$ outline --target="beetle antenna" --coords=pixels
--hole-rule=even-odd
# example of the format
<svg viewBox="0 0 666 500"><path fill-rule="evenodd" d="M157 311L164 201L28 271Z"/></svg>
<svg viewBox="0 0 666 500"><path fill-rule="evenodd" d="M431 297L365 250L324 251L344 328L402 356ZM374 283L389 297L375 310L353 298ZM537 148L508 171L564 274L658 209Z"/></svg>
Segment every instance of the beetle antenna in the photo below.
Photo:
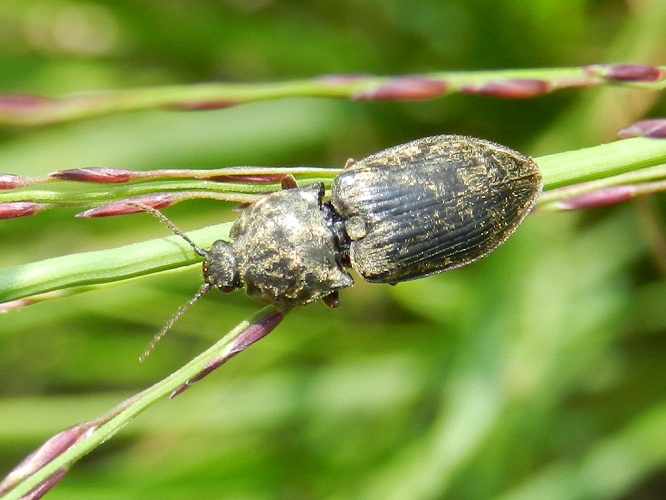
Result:
<svg viewBox="0 0 666 500"><path fill-rule="evenodd" d="M194 250L200 257L207 257L207 252L194 243L191 239L172 222L158 210L148 205L134 201L126 201L127 204L134 206L152 215L165 225L176 235L184 239Z"/></svg>
<svg viewBox="0 0 666 500"><path fill-rule="evenodd" d="M153 338L150 342L148 346L144 351L139 358L139 361L142 362L147 358L156 345L166 334L183 313L188 309L206 293L213 287L208 283L204 283L193 297L185 304L179 308L176 312Z"/></svg>

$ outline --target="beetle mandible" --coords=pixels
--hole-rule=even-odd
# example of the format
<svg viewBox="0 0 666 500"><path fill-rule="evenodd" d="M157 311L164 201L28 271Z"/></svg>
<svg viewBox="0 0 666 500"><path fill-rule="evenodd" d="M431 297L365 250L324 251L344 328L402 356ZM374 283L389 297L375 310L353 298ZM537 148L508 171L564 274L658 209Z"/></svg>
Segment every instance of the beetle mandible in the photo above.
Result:
<svg viewBox="0 0 666 500"><path fill-rule="evenodd" d="M259 301L281 307L306 305L321 298L330 308L339 305L338 291L355 284L347 269L352 268L368 282L393 284L423 277L472 263L494 250L510 236L531 210L542 188L540 170L530 158L506 147L486 140L461 135L440 135L416 140L384 150L358 161L349 160L345 171L334 179L329 200L324 202L324 185L319 182L298 188L293 177L285 177L281 191L270 194L250 205L232 225L229 242L218 239L209 250L201 249L156 210L144 205L139 206L156 216L187 241L203 259L204 283L195 297L179 310L156 337L161 337L186 308L213 287L226 293L244 287L249 296Z"/></svg>

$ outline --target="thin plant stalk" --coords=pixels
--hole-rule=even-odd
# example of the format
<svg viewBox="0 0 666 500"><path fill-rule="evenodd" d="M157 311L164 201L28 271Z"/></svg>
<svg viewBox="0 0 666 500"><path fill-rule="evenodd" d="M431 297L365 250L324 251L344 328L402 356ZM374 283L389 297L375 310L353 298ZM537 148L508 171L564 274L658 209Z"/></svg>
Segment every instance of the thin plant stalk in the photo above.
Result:
<svg viewBox="0 0 666 500"><path fill-rule="evenodd" d="M163 398L175 396L222 364L272 331L284 317L286 311L270 306L260 310L238 325L210 348L170 375L152 386L128 399L98 418L76 425L57 434L29 456L10 473L0 485L0 495L3 499L10 500L24 498L27 494L31 498L39 498L58 482L76 461L109 439L125 426L135 417Z"/></svg>
<svg viewBox="0 0 666 500"><path fill-rule="evenodd" d="M503 98L526 99L568 88L582 88L611 85L650 90L660 90L666 87L666 67L641 64L596 64L582 67L461 72L440 72L402 76L379 76L352 74L330 75L301 80L252 84L234 83L213 83L93 92L56 98L23 94L0 95L0 125L40 126L123 112L153 109L189 110L203 110L220 109L251 102L294 97L323 97L359 100L419 100L436 98L457 92Z"/></svg>

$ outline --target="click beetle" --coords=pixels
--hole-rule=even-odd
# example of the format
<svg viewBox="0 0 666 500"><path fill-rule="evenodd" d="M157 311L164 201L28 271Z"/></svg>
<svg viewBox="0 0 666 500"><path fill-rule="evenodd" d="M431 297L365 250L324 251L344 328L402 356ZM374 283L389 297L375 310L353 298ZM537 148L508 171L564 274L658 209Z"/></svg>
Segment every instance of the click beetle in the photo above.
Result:
<svg viewBox="0 0 666 500"><path fill-rule="evenodd" d="M194 298L178 311L158 336L163 335L183 311L213 287L226 293L243 287L250 297L265 303L288 308L321 299L332 308L339 304L338 291L355 284L347 269L352 268L367 282L393 284L423 277L472 263L492 252L511 235L532 209L542 188L540 170L530 158L506 147L483 139L457 135L440 135L416 140L387 149L357 161L349 160L344 171L333 180L330 197L326 202L324 185L319 182L299 188L292 176L285 177L282 190L263 197L246 208L230 229L230 241L217 240L209 250L201 249L155 209L141 205L186 240L203 259L204 284Z"/></svg>

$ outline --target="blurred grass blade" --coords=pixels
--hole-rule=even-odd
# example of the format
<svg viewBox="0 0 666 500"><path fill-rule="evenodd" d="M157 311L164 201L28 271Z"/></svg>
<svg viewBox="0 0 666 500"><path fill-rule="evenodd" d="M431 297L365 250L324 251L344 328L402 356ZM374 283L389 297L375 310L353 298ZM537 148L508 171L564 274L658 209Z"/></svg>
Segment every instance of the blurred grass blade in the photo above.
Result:
<svg viewBox="0 0 666 500"><path fill-rule="evenodd" d="M456 92L505 98L524 99L534 97L561 89L574 87L583 88L611 84L653 90L663 89L666 85L664 67L641 64L610 64L578 67L467 72L443 72L391 77L382 77L362 75L332 75L301 80L254 84L231 84L217 83L120 90L74 95L57 99L21 94L0 94L0 124L11 125L38 126L116 113L148 109L199 110L221 109L249 102L292 97L325 97L361 100L414 100L429 99Z"/></svg>
<svg viewBox="0 0 666 500"><path fill-rule="evenodd" d="M139 276L194 264L201 260L184 240L176 236L171 236L128 245L112 249L74 254L53 258L0 270L0 302L6 302L54 291L87 285L121 281ZM189 232L188 236L204 248L210 247L215 240L228 238L229 222Z"/></svg>
<svg viewBox="0 0 666 500"><path fill-rule="evenodd" d="M545 188L548 190L591 180L605 178L624 173L666 163L666 141L658 139L640 138L632 138L591 147L545 156L535 159L543 174Z"/></svg>
<svg viewBox="0 0 666 500"><path fill-rule="evenodd" d="M270 306L262 309L238 325L209 349L160 382L125 401L104 415L62 431L48 441L25 460L0 484L0 494L7 500L21 498L40 485L46 484L50 487L58 481L48 482L53 476L58 478L78 460L109 439L138 415L154 404L160 399L182 390L209 373L212 365L216 368L272 331L284 319L285 312Z"/></svg>

